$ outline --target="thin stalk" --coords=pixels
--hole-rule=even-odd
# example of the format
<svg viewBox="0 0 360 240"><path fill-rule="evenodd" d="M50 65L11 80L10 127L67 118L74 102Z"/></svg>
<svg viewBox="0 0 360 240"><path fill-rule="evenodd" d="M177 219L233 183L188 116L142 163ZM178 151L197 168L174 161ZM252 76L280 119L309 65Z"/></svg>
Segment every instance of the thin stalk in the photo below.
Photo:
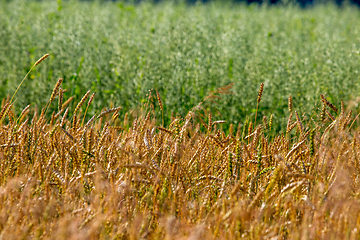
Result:
<svg viewBox="0 0 360 240"><path fill-rule="evenodd" d="M40 58L31 68L25 76L21 82L18 86L10 101L10 103L11 103L19 89L27 77L33 69L33 68L39 64L50 55L48 54L46 54Z"/></svg>

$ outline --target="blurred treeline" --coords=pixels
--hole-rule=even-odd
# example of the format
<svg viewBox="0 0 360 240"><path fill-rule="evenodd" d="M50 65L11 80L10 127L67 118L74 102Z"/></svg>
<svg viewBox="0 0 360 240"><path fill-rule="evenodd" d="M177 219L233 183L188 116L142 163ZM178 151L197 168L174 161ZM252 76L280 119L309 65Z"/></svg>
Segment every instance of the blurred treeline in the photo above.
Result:
<svg viewBox="0 0 360 240"><path fill-rule="evenodd" d="M121 1L125 2L140 3L146 1L148 2L159 3L166 1L180 2L184 2L187 4L206 3L215 1L227 3L231 2L232 3L256 4L279 5L283 5L285 6L290 4L294 5L298 5L303 8L312 6L315 4L321 4L334 3L338 6L341 7L348 4L359 6L360 6L360 0L101 0L104 1L116 1L120 2ZM84 1L88 1L90 0L86 0Z"/></svg>

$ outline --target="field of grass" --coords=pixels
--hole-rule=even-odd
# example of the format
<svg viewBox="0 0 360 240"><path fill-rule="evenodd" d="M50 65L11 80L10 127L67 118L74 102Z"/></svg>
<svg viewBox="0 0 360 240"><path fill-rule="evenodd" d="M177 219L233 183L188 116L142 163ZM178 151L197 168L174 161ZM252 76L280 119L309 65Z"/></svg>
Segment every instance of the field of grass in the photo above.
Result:
<svg viewBox="0 0 360 240"><path fill-rule="evenodd" d="M236 124L244 120L246 116L254 118L256 103L253 98L260 83L264 81L267 94L262 101L259 117L274 115L274 126L278 131L280 123L286 124L288 94L292 96L300 114L307 113L312 117L318 109L319 94L323 94L333 102L347 101L354 98L359 91L360 33L360 13L357 8L347 7L339 9L332 5L320 5L304 10L293 7L276 7L235 5L217 3L189 6L182 4L165 3L154 5L147 3L136 5L117 3L80 2L74 1L1 1L0 9L0 100L13 92L34 61L45 53L50 53L48 64L31 72L30 79L20 91L15 106L17 110L28 104L42 106L47 102L46 93L50 91L54 81L62 76L65 97L74 96L77 103L89 88L98 95L89 110L93 114L97 110L110 106L122 106L121 115L145 103L150 89L157 90L161 96L165 107L165 122L169 124L172 114L179 114L183 117L211 91L234 82L232 93L214 102L206 103L206 109L211 109L216 119L227 119L227 128L231 122Z"/></svg>
<svg viewBox="0 0 360 240"><path fill-rule="evenodd" d="M46 2L0 1L0 99L4 99L0 105L0 239L274 239L360 239L360 172L359 85L360 41L359 10L346 7L340 10L329 4L307 9L234 5L217 3L189 6L171 3L130 5L125 4L69 1Z"/></svg>
<svg viewBox="0 0 360 240"><path fill-rule="evenodd" d="M293 105L292 98L288 99L288 127L276 136L272 131L272 119L256 124L254 120L231 126L228 134L219 128L224 122L214 120L211 112L206 112L200 103L183 117L173 117L170 124L161 126L160 120L155 118L155 112L162 112L166 108L159 95L150 97L132 122L129 117L134 111L121 116L119 108L112 108L91 116L90 120L83 122L88 108L95 100L89 90L72 112L68 109L68 99L64 98L61 78L52 90L45 94L48 100L41 112L26 106L20 114L14 111L12 99L3 99L0 116L0 238L5 239L345 239L360 239L360 213L360 133L353 128L354 117L344 104L338 109L322 95L321 112L311 125L305 124ZM252 97L260 105L268 94L261 83L258 94ZM46 55L33 65L35 69L46 64ZM198 116L202 112L208 113L201 123ZM46 114L51 108L55 109L52 114Z"/></svg>

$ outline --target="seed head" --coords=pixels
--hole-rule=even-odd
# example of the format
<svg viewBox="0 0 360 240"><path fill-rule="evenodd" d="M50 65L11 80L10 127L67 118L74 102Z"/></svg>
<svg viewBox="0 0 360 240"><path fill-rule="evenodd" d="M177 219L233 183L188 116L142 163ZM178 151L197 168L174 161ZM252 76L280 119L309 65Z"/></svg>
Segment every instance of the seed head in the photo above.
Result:
<svg viewBox="0 0 360 240"><path fill-rule="evenodd" d="M302 133L304 128L302 124L301 120L297 112L298 111L295 111L296 119L297 119L297 123L301 133Z"/></svg>
<svg viewBox="0 0 360 240"><path fill-rule="evenodd" d="M94 98L95 94L96 93L93 93L90 98L87 105L89 106L92 102Z"/></svg>
<svg viewBox="0 0 360 240"><path fill-rule="evenodd" d="M58 101L59 99L58 104L58 112L61 112L63 103L63 90L61 87L59 90L59 97Z"/></svg>
<svg viewBox="0 0 360 240"><path fill-rule="evenodd" d="M90 89L82 98L81 100L76 107L73 114L75 115L79 110L88 97L90 93Z"/></svg>
<svg viewBox="0 0 360 240"><path fill-rule="evenodd" d="M271 114L269 122L269 130L271 130L273 122L273 114Z"/></svg>
<svg viewBox="0 0 360 240"><path fill-rule="evenodd" d="M60 77L56 84L51 95L49 102L52 102L54 100L57 93L63 81L62 77L61 79Z"/></svg>
<svg viewBox="0 0 360 240"><path fill-rule="evenodd" d="M324 103L325 104L335 111L337 114L338 112L338 110L334 105L327 101L325 97L321 94L320 97L321 95L321 99Z"/></svg>
<svg viewBox="0 0 360 240"><path fill-rule="evenodd" d="M292 102L292 98L290 94L288 100L288 108L290 113L292 110L292 104L293 106Z"/></svg>
<svg viewBox="0 0 360 240"><path fill-rule="evenodd" d="M326 112L325 114L326 108L326 107L325 103L324 103L321 110L320 117L320 121L323 122L324 121L326 116L325 117Z"/></svg>
<svg viewBox="0 0 360 240"><path fill-rule="evenodd" d="M263 93L264 83L261 83L258 94L257 102L259 103L261 100L262 95Z"/></svg>
<svg viewBox="0 0 360 240"><path fill-rule="evenodd" d="M163 107L162 102L160 97L160 93L159 95L158 91L156 91L157 95L157 98L161 111L163 111Z"/></svg>
<svg viewBox="0 0 360 240"><path fill-rule="evenodd" d="M49 56L49 54L46 54L40 58L34 65L35 66L39 65L39 64Z"/></svg>

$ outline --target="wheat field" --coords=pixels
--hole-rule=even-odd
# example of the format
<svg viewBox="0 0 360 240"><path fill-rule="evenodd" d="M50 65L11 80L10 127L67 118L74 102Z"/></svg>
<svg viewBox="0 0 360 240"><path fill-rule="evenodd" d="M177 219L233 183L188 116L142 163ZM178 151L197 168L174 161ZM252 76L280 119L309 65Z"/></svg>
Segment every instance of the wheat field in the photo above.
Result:
<svg viewBox="0 0 360 240"><path fill-rule="evenodd" d="M50 95L48 103L42 110L27 105L20 114L13 110L13 100L16 93L2 102L0 116L0 239L359 239L360 213L359 170L360 135L355 123L357 119L350 109L354 102L347 107L341 101L340 110L323 95L318 96L322 106L316 119L305 121L306 115L299 114L291 96L287 99L289 114L287 128L275 134L270 130L273 126L273 116L265 117L261 123L249 120L236 125L231 124L229 132L224 132L220 126L227 120L216 120L203 106L202 102L192 108L184 118L174 116L170 124L164 127L162 119L155 119L156 113L165 111L159 92L149 92L148 102L136 110L120 115L120 107L103 109L93 116L85 116L95 96L88 90L73 111L68 107L73 98L64 99L62 85L63 79L59 79ZM213 92L203 100L210 100L226 93L232 88L230 84ZM261 97L266 94L266 85L261 84L258 96L254 96L254 104L261 105ZM49 106L57 109L51 115ZM48 56L44 55L33 68Z"/></svg>

